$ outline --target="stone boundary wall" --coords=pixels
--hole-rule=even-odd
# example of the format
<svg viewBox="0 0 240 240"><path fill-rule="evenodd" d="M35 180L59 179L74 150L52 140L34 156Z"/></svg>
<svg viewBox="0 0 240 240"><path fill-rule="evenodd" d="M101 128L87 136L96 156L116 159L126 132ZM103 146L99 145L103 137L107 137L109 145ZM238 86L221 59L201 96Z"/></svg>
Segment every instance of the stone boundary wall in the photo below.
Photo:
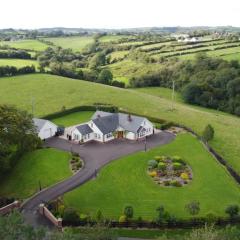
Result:
<svg viewBox="0 0 240 240"><path fill-rule="evenodd" d="M44 204L40 204L39 207L39 213L45 217L51 222L58 228L58 230L62 231L62 219L60 218L57 219L48 209L49 208L46 208Z"/></svg>
<svg viewBox="0 0 240 240"><path fill-rule="evenodd" d="M11 212L15 209L19 209L21 205L20 201L14 201L14 202L1 208L0 209L0 215L5 215Z"/></svg>

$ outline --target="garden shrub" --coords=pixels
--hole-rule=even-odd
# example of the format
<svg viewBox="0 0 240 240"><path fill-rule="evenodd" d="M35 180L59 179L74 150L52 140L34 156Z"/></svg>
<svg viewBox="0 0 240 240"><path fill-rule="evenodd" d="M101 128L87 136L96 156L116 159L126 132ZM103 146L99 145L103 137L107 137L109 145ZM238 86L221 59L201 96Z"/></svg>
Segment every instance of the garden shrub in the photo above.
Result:
<svg viewBox="0 0 240 240"><path fill-rule="evenodd" d="M180 182L176 180L174 180L170 182L170 184L171 186L180 187L182 186Z"/></svg>
<svg viewBox="0 0 240 240"><path fill-rule="evenodd" d="M80 214L80 218L79 216L81 222L87 222L89 220L89 216L86 214Z"/></svg>
<svg viewBox="0 0 240 240"><path fill-rule="evenodd" d="M123 216L120 216L119 221L119 223L125 223L127 221L127 217L125 215L121 215Z"/></svg>
<svg viewBox="0 0 240 240"><path fill-rule="evenodd" d="M180 177L184 180L188 180L189 178L188 174L184 172L185 173L181 173Z"/></svg>
<svg viewBox="0 0 240 240"><path fill-rule="evenodd" d="M76 165L76 166L79 170L82 166L82 162L78 162Z"/></svg>
<svg viewBox="0 0 240 240"><path fill-rule="evenodd" d="M159 162L158 165L158 169L162 170L162 171L166 170L166 166L167 167L165 163L163 162Z"/></svg>
<svg viewBox="0 0 240 240"><path fill-rule="evenodd" d="M156 171L152 171L148 174L152 177L156 177L157 176L157 172Z"/></svg>
<svg viewBox="0 0 240 240"><path fill-rule="evenodd" d="M66 209L65 210L63 216L63 221L66 221L71 223L75 223L79 221L79 216L76 210L72 208L68 208Z"/></svg>
<svg viewBox="0 0 240 240"><path fill-rule="evenodd" d="M165 156L155 156L154 159L159 162L160 161L164 161L168 158Z"/></svg>
<svg viewBox="0 0 240 240"><path fill-rule="evenodd" d="M158 164L159 163L155 160L149 160L148 162L148 166L153 169L154 168L156 168Z"/></svg>
<svg viewBox="0 0 240 240"><path fill-rule="evenodd" d="M65 207L62 203L58 208L58 212L61 217L63 217L64 213Z"/></svg>
<svg viewBox="0 0 240 240"><path fill-rule="evenodd" d="M173 165L173 169L175 170L179 170L183 168L183 165L182 164L178 162L174 162Z"/></svg>
<svg viewBox="0 0 240 240"><path fill-rule="evenodd" d="M174 123L172 122L168 122L161 125L161 130L166 130L172 127L173 125L174 127Z"/></svg>
<svg viewBox="0 0 240 240"><path fill-rule="evenodd" d="M173 156L172 159L173 162L177 162L183 164L181 165L186 165L186 164L180 156Z"/></svg>

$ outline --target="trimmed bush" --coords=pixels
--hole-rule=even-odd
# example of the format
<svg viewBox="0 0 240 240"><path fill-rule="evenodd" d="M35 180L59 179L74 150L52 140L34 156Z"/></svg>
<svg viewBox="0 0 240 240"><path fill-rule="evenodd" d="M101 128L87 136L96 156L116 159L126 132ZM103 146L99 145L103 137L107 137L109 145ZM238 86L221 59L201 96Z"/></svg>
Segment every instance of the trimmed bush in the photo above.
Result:
<svg viewBox="0 0 240 240"><path fill-rule="evenodd" d="M159 162L160 161L164 161L168 158L165 156L155 156L154 159Z"/></svg>
<svg viewBox="0 0 240 240"><path fill-rule="evenodd" d="M172 122L168 122L161 125L161 130L166 130L172 127L173 125L174 127L174 123Z"/></svg>
<svg viewBox="0 0 240 240"><path fill-rule="evenodd" d="M148 162L148 166L152 169L157 167L158 163L156 160L149 160Z"/></svg>
<svg viewBox="0 0 240 240"><path fill-rule="evenodd" d="M158 165L158 169L163 171L166 170L166 166L167 167L165 163L163 162L159 162Z"/></svg>
<svg viewBox="0 0 240 240"><path fill-rule="evenodd" d="M125 215L121 215L123 216L120 216L119 221L119 223L125 223L127 221L127 217Z"/></svg>
<svg viewBox="0 0 240 240"><path fill-rule="evenodd" d="M183 168L183 165L182 164L178 162L174 162L173 165L173 169L175 170L179 170Z"/></svg>
<svg viewBox="0 0 240 240"><path fill-rule="evenodd" d="M68 208L64 210L63 217L63 221L66 221L71 223L75 223L79 221L79 216L76 210L72 208Z"/></svg>
<svg viewBox="0 0 240 240"><path fill-rule="evenodd" d="M180 187L183 185L178 181L174 180L170 182L170 185L176 187Z"/></svg>
<svg viewBox="0 0 240 240"><path fill-rule="evenodd" d="M149 175L152 177L156 177L157 176L157 172L155 171L151 171L153 172L149 172Z"/></svg>
<svg viewBox="0 0 240 240"><path fill-rule="evenodd" d="M181 173L180 177L184 180L188 180L189 178L188 174L186 173Z"/></svg>

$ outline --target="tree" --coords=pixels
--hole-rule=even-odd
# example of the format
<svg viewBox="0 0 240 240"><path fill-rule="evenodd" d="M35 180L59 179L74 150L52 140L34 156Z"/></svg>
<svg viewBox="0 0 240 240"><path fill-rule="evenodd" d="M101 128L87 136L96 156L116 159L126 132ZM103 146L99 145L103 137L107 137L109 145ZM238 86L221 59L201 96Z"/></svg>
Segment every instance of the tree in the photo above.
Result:
<svg viewBox="0 0 240 240"><path fill-rule="evenodd" d="M132 218L134 213L133 208L132 206L126 206L124 210L124 215L125 215L127 219L131 219Z"/></svg>
<svg viewBox="0 0 240 240"><path fill-rule="evenodd" d="M193 201L191 202L187 204L186 204L185 208L189 213L189 214L193 215L197 215L199 213L200 209L200 203L196 201Z"/></svg>
<svg viewBox="0 0 240 240"><path fill-rule="evenodd" d="M205 142L207 142L213 139L214 135L214 129L209 123L205 128L203 132L202 137Z"/></svg>
<svg viewBox="0 0 240 240"><path fill-rule="evenodd" d="M113 76L110 70L106 69L103 69L100 73L98 77L98 82L101 83L106 84L110 84L113 78Z"/></svg>
<svg viewBox="0 0 240 240"><path fill-rule="evenodd" d="M239 206L237 205L230 205L226 208L225 213L227 214L231 217L229 218L233 218L237 216L239 212Z"/></svg>
<svg viewBox="0 0 240 240"><path fill-rule="evenodd" d="M98 53L94 55L91 59L89 63L89 68L94 69L96 69L98 67L106 64L106 55L102 52L98 52Z"/></svg>
<svg viewBox="0 0 240 240"><path fill-rule="evenodd" d="M25 153L33 150L40 146L40 140L37 135L35 127L32 120L32 116L25 111L18 110L14 107L5 105L0 105L0 164L1 166L0 171L0 175L11 169L12 166L15 162L21 156Z"/></svg>

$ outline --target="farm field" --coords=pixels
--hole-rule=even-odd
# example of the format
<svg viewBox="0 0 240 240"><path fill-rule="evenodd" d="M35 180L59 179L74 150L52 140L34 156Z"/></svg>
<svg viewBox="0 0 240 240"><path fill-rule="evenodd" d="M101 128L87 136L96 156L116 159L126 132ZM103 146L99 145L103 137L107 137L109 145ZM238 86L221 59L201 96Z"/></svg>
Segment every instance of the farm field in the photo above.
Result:
<svg viewBox="0 0 240 240"><path fill-rule="evenodd" d="M160 64L148 64L134 61L130 60L127 59L119 62L108 65L107 66L111 71L113 75L114 79L122 79L120 78L124 77L125 81L123 82L128 83L129 78L153 71L156 71L162 68Z"/></svg>
<svg viewBox="0 0 240 240"><path fill-rule="evenodd" d="M201 210L198 216L204 216L210 212L218 216L225 216L225 208L230 204L237 204L237 200L240 196L240 188L224 168L212 157L198 140L190 134L182 133L171 143L148 151L147 153L141 152L122 158L111 163L102 169L97 179L89 182L69 193L65 194L64 199L67 206L76 208L81 213L88 214L93 217L96 216L96 212L100 209L105 217L117 220L122 214L123 209L127 205L133 206L135 218L141 217L144 219L153 220L156 216L156 209L162 204L167 211L179 218L187 218L192 217L185 211L185 205L194 200L199 201ZM155 183L147 173L147 162L157 156L162 156L181 156L191 167L193 171L193 181L184 187L161 187Z"/></svg>
<svg viewBox="0 0 240 240"><path fill-rule="evenodd" d="M8 65L10 66L14 66L18 68L21 68L22 67L34 65L37 69L38 65L38 62L34 60L18 59L0 59L0 66L4 66Z"/></svg>
<svg viewBox="0 0 240 240"><path fill-rule="evenodd" d="M128 89L121 89L109 86L51 75L43 74L30 74L7 78L1 78L0 83L0 104L13 104L25 110L31 111L31 94L33 94L35 101L35 116L41 116L61 110L64 105L67 109L73 107L84 105L90 105L97 102L114 104L122 109L145 115L159 118L184 124L192 128L197 132L201 134L206 125L211 123L215 130L215 138L211 141L211 145L240 173L239 151L240 139L240 120L238 117L225 113L217 111L189 105L179 102L174 103L175 110L171 111L172 102L168 98L160 97L150 90L146 93Z"/></svg>
<svg viewBox="0 0 240 240"><path fill-rule="evenodd" d="M117 41L121 39L129 37L126 35L105 35L107 36L102 36L99 40L100 42L107 43Z"/></svg>
<svg viewBox="0 0 240 240"><path fill-rule="evenodd" d="M123 59L128 55L129 51L114 51L116 52L112 52L112 53L108 55L111 57L111 62L115 60L118 60L116 61L121 60Z"/></svg>
<svg viewBox="0 0 240 240"><path fill-rule="evenodd" d="M89 121L94 113L95 112L89 111L81 111L83 112L78 112L69 114L65 116L53 119L50 120L59 126L63 126L66 127L75 125L87 122L88 121Z"/></svg>
<svg viewBox="0 0 240 240"><path fill-rule="evenodd" d="M45 40L53 43L54 45L59 46L63 48L70 48L75 51L77 52L82 50L89 44L93 43L94 41L93 37L89 37L91 36L87 37L65 37L49 38L45 38Z"/></svg>
<svg viewBox="0 0 240 240"><path fill-rule="evenodd" d="M0 46L7 45L11 47L12 48L28 50L37 51L43 51L49 46L37 40L19 40L17 41L0 41Z"/></svg>
<svg viewBox="0 0 240 240"><path fill-rule="evenodd" d="M22 199L29 197L35 193L39 190L39 185L41 182L41 187L44 188L64 179L72 175L69 166L70 153L65 152L53 149L41 149L30 153L25 154L17 163L16 165L9 175L1 181L0 186L0 195L8 197L13 197Z"/></svg>

